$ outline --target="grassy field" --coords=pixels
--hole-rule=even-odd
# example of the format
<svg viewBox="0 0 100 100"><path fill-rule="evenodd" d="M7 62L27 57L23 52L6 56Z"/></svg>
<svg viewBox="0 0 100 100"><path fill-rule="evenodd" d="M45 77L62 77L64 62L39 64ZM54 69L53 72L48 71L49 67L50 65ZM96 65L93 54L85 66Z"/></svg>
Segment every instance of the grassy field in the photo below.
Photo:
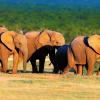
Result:
<svg viewBox="0 0 100 100"><path fill-rule="evenodd" d="M21 99L28 100L48 100L81 100L100 100L100 77L94 76L90 77L84 76L79 76L69 75L65 77L61 77L60 75L49 74L45 73L46 74L20 74L16 75L6 74L0 74L0 99L3 100L23 100Z"/></svg>
<svg viewBox="0 0 100 100"><path fill-rule="evenodd" d="M30 63L28 63L27 72L29 73L23 73L17 72L19 73L15 75L9 74L0 73L0 99L3 100L90 100L100 100L100 77L95 75L94 73L94 75L90 77L86 76L81 76L75 75L72 73L68 73L70 74L65 77L60 76L62 75L56 74L51 74L53 66L48 66L49 62L47 62L45 66L45 73L43 74L32 74L28 72L31 72L31 68ZM21 64L20 64L18 69L20 70L22 69ZM9 64L11 69L11 63L13 62L11 62Z"/></svg>

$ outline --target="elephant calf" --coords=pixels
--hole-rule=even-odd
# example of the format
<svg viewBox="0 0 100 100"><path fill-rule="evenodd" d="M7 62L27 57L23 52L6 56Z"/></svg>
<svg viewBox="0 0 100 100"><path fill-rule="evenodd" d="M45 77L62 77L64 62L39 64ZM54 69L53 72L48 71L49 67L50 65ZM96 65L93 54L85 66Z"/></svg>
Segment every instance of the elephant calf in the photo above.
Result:
<svg viewBox="0 0 100 100"><path fill-rule="evenodd" d="M56 60L57 70L56 72L59 72L59 70L61 74L62 72L63 74L64 70L68 64L68 50L70 47L70 45L64 45L60 47L59 47L55 55ZM73 67L75 71L74 70L75 74L77 70L76 67L73 66Z"/></svg>
<svg viewBox="0 0 100 100"><path fill-rule="evenodd" d="M29 59L32 65L32 71L33 73L40 72L38 73L43 73L44 69L44 65L46 56L49 54L49 56L50 60L54 67L54 73L56 71L56 67L55 54L55 47L49 46L44 46L39 49L34 53L33 54L30 58L31 59ZM36 60L39 59L39 72L36 65Z"/></svg>

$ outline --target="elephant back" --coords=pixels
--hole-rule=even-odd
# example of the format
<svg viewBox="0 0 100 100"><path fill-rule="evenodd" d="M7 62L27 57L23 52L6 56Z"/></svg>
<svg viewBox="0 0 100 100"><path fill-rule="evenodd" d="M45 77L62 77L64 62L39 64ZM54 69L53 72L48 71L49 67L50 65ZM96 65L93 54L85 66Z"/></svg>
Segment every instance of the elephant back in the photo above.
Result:
<svg viewBox="0 0 100 100"><path fill-rule="evenodd" d="M61 46L65 44L65 40L63 34L62 34L58 32L49 30L45 30L48 34L51 40L52 47L53 46Z"/></svg>
<svg viewBox="0 0 100 100"><path fill-rule="evenodd" d="M72 53L73 53L76 64L86 64L86 54L85 49L86 51L86 46L84 42L84 36L80 36L76 37L71 43L71 45Z"/></svg>
<svg viewBox="0 0 100 100"><path fill-rule="evenodd" d="M25 36L30 39L34 41L37 36L38 36L40 32L38 31L33 31L25 33Z"/></svg>
<svg viewBox="0 0 100 100"><path fill-rule="evenodd" d="M100 55L100 35L93 35L88 38L88 43L91 48L93 48L93 50L96 50L94 51Z"/></svg>

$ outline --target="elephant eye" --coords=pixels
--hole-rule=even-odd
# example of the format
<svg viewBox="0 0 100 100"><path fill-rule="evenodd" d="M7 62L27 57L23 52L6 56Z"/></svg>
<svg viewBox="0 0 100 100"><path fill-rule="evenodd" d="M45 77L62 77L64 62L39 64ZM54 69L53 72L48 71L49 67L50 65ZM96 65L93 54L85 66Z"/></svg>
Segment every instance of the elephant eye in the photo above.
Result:
<svg viewBox="0 0 100 100"><path fill-rule="evenodd" d="M19 46L21 46L21 43L18 43Z"/></svg>
<svg viewBox="0 0 100 100"><path fill-rule="evenodd" d="M60 42L55 42L58 44Z"/></svg>

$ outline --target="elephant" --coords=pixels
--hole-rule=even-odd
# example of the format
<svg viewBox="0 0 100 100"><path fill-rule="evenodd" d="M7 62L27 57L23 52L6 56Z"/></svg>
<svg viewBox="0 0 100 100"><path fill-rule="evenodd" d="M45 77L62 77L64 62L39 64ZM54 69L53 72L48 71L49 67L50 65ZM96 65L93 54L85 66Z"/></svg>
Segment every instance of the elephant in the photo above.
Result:
<svg viewBox="0 0 100 100"><path fill-rule="evenodd" d="M7 31L1 34L0 35L0 58L2 67L2 71L4 72L8 72L7 71L8 57L13 54L13 69L12 73L15 74L17 73L17 68L19 59L18 52L22 52L25 58L28 56L28 51L27 50L29 49L25 49L23 48L27 48L27 42L25 36L21 34L19 34L13 31ZM25 63L26 61L25 60L27 59L22 58L24 59L23 64L23 65L27 65ZM19 49L15 49L18 47L21 47ZM18 40L19 38L19 42Z"/></svg>
<svg viewBox="0 0 100 100"><path fill-rule="evenodd" d="M70 50L70 46L71 45L68 44L64 45L58 48L56 54L55 55L55 59L57 67L57 71L56 72L61 74L65 71L64 70L68 63L68 52L67 54L68 50L69 48ZM72 68L74 68L74 70L70 70L73 71L76 75L77 71L77 67L76 65Z"/></svg>
<svg viewBox="0 0 100 100"><path fill-rule="evenodd" d="M28 57L27 62L30 61L32 65L32 72L35 73L33 72L38 72L37 70L36 63L36 59L39 59L39 72L42 73L43 73L44 68L44 64L45 60L47 54L49 54L51 62L52 62L54 66L56 65L55 62L55 48L56 48L60 46L65 44L65 40L62 34L61 33L49 30L44 30L40 32L36 31L29 32L25 33L25 36L27 40L28 53ZM24 65L24 70L25 72L26 68ZM54 71L56 69L55 67Z"/></svg>
<svg viewBox="0 0 100 100"><path fill-rule="evenodd" d="M70 48L67 50L68 62L67 66L64 68L64 70L63 74L66 74L69 70L69 69L73 67L75 68L75 64L76 66L77 64L78 74L82 75L83 73L83 65L84 67L84 64L87 69L87 75L92 75L93 73L93 71L94 65L97 59L100 59L100 35L98 35L94 34L94 35L88 37L86 36L79 36L74 39L70 44Z"/></svg>
<svg viewBox="0 0 100 100"><path fill-rule="evenodd" d="M49 54L49 56L50 60L54 67L54 73L56 71L56 67L55 56L55 48L51 46L47 45L48 46L44 46L34 52L32 56L30 57L29 61L31 62L32 66L32 73L39 73L37 72L42 73L43 73L44 69L44 65L46 56ZM39 71L37 70L36 61L38 58L39 60Z"/></svg>
<svg viewBox="0 0 100 100"><path fill-rule="evenodd" d="M60 47L57 49L56 55L55 53L55 57L56 61L55 59L57 68L56 74L57 73L60 71L61 74L66 66L67 66L68 62L67 51L70 45L64 45Z"/></svg>

